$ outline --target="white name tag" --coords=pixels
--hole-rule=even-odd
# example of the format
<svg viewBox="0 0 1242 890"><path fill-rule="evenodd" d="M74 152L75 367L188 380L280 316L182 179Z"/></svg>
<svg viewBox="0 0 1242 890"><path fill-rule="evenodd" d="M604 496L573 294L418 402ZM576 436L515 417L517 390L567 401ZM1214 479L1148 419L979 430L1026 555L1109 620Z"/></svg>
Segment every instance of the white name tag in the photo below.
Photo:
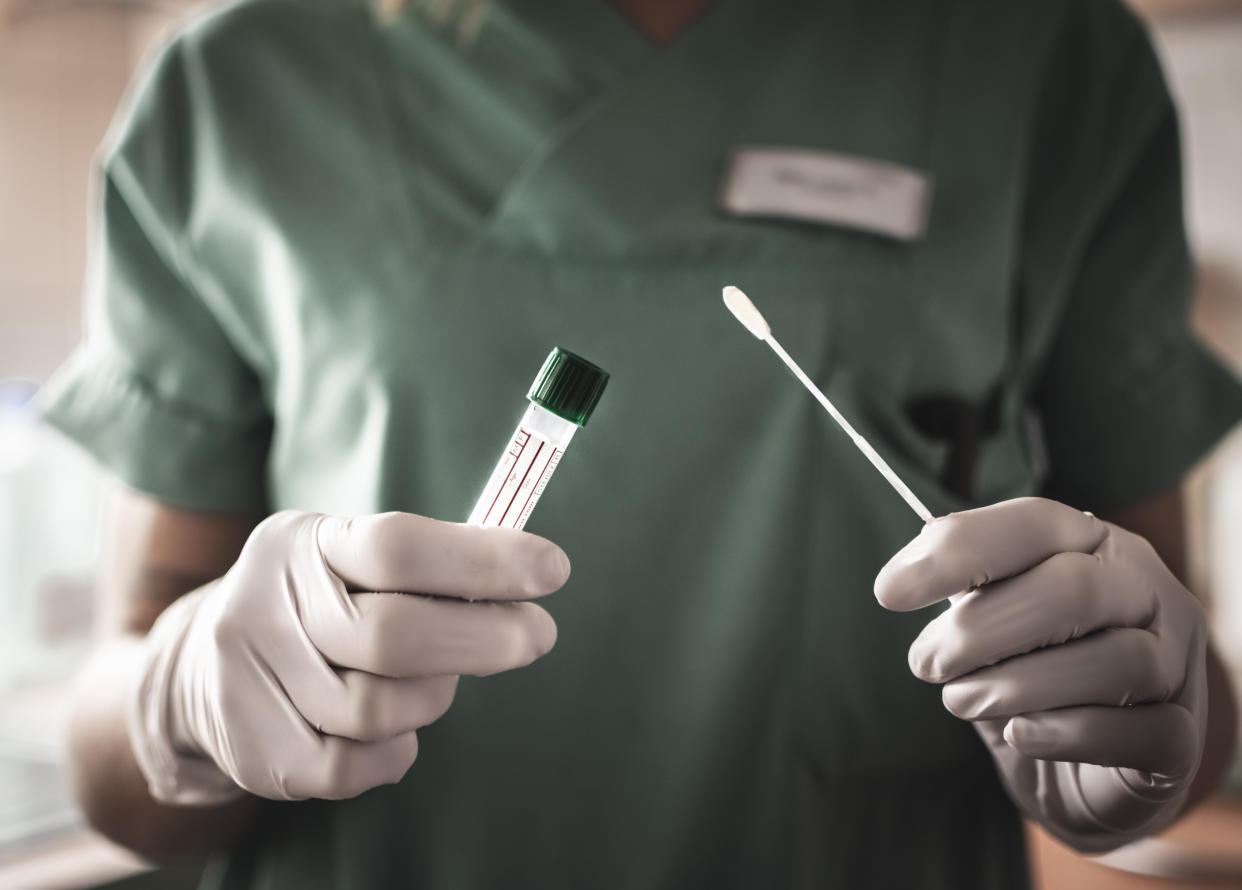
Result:
<svg viewBox="0 0 1242 890"><path fill-rule="evenodd" d="M722 207L735 215L786 218L849 227L908 241L920 240L924 234L931 193L931 180L922 172L895 164L817 150L785 148L750 147L737 149L732 157L721 199Z"/></svg>

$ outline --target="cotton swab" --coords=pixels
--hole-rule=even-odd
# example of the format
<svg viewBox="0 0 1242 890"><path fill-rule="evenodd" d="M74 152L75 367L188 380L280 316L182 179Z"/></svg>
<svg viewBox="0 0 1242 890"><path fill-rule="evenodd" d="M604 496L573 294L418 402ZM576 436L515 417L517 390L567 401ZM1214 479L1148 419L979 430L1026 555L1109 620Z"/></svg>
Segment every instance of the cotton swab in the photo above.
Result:
<svg viewBox="0 0 1242 890"><path fill-rule="evenodd" d="M897 475L888 464L863 436L859 434L823 393L788 354L772 335L770 326L750 299L736 286L728 286L723 289L723 299L726 306L738 321L759 340L766 342L781 360L840 426L871 463L924 522L930 522L933 517L929 510Z"/></svg>

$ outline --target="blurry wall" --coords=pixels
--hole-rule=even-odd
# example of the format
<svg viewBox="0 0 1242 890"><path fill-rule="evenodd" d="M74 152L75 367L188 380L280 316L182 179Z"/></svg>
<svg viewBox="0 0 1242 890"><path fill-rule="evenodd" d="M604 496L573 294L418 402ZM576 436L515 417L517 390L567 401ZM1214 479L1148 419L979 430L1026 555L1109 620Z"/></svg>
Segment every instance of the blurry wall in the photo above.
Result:
<svg viewBox="0 0 1242 890"><path fill-rule="evenodd" d="M91 622L91 595L99 530L100 474L82 455L35 423L26 397L67 355L81 336L81 305L92 159L127 83L145 52L183 5L159 0L0 0L0 616L0 692L58 681L70 672L85 653ZM32 720L51 736L56 720ZM16 736L33 732L24 725Z"/></svg>
<svg viewBox="0 0 1242 890"><path fill-rule="evenodd" d="M88 182L91 160L127 82L147 44L169 17L171 7L106 0L0 0L0 320L0 377L26 377L42 382L80 337L80 292L85 252Z"/></svg>

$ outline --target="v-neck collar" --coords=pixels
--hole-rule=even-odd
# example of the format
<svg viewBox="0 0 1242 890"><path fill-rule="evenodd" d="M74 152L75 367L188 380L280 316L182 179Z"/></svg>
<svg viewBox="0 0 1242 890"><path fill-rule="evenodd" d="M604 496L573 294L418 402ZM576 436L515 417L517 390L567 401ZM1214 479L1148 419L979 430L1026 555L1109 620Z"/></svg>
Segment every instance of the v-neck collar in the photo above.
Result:
<svg viewBox="0 0 1242 890"><path fill-rule="evenodd" d="M606 7L611 10L633 31L637 32L644 42L658 49L669 47L691 30L699 21L705 17L720 0L704 0L689 11L689 15L675 24L675 30L660 40L646 30L632 13L632 10L623 10L621 0L601 0Z"/></svg>
<svg viewBox="0 0 1242 890"><path fill-rule="evenodd" d="M575 66L595 74L601 83L615 83L654 59L687 51L702 40L704 34L713 30L718 20L726 16L728 7L736 6L742 0L717 0L666 44L654 44L618 10L604 0L494 0L496 14L509 16L540 33L550 48L572 59Z"/></svg>

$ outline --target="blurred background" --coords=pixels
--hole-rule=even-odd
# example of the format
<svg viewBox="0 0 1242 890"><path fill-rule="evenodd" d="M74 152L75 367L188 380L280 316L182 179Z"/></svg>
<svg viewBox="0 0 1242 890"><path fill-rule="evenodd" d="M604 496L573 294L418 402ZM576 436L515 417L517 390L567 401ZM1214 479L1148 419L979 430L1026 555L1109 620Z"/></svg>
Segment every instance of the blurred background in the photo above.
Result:
<svg viewBox="0 0 1242 890"><path fill-rule="evenodd" d="M70 802L59 764L68 683L90 644L92 575L99 546L99 507L106 485L85 459L34 423L28 400L79 339L91 160L134 69L191 5L183 0L0 0L0 617L0 889L194 886L195 869L156 870L84 829ZM1242 374L1242 2L1219 0L1135 0L1152 28L1182 113L1190 232L1201 271L1194 320L1203 337ZM1242 749L1238 751L1228 789L1169 833L1108 857L1105 864L1084 861L1032 832L1036 881L1042 888L1242 888ZM1215 640L1242 689L1242 434L1239 430L1197 471L1191 485L1194 589L1208 601Z"/></svg>

